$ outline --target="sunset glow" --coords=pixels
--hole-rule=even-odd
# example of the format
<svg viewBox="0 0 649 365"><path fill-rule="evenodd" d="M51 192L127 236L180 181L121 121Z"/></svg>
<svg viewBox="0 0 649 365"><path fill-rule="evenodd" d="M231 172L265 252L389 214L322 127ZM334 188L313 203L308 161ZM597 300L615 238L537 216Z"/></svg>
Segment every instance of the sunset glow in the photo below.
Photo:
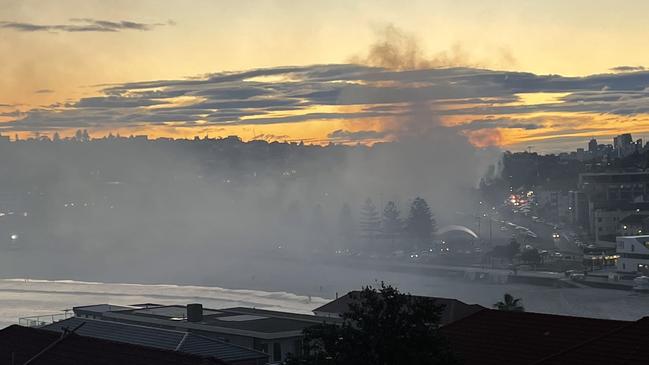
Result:
<svg viewBox="0 0 649 365"><path fill-rule="evenodd" d="M542 3L507 1L487 6L481 2L441 3L414 0L406 8L395 2L320 2L261 1L249 4L232 1L195 1L190 7L171 1L110 2L70 0L55 4L49 2L4 0L0 31L4 67L0 72L0 132L11 136L70 135L80 127L98 136L114 133L184 138L237 135L245 139L258 138L315 143L372 143L393 138L400 120L407 119L412 105L429 108L440 123L457 127L476 144L496 144L506 148L521 149L533 142L546 151L590 137L607 137L626 131L642 136L649 130L649 118L643 104L647 99L648 74L643 67L649 55L643 44L649 31L639 25L649 4L632 0L623 4L549 1ZM361 132L370 124L368 138L331 139L333 131ZM589 17L582 16L580 3L589 5ZM606 22L594 21L606 16Z"/></svg>

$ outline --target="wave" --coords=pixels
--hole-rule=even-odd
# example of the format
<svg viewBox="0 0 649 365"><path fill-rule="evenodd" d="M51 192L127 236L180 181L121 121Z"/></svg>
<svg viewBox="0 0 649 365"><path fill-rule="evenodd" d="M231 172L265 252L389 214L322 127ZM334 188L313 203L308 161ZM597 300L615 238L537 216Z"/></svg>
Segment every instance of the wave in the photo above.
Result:
<svg viewBox="0 0 649 365"><path fill-rule="evenodd" d="M108 283L70 280L55 280L24 278L0 279L0 324L8 325L17 321L18 317L47 314L76 306L101 303L107 303L119 305L127 305L146 302L165 304L186 304L192 302L200 302L208 308L222 308L238 306L252 307L273 310L280 310L307 314L311 314L313 309L330 301L324 298L304 296L282 291L274 292L244 289L231 289L219 287L167 284Z"/></svg>

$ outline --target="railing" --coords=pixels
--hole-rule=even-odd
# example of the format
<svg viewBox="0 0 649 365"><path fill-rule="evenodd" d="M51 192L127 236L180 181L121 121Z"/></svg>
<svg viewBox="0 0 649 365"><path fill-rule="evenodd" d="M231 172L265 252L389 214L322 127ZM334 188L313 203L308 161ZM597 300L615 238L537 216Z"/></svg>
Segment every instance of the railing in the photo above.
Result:
<svg viewBox="0 0 649 365"><path fill-rule="evenodd" d="M67 310L62 312L53 314L40 315L36 316L23 317L19 318L18 323L19 325L27 327L40 327L59 321L69 318L74 316L74 312Z"/></svg>

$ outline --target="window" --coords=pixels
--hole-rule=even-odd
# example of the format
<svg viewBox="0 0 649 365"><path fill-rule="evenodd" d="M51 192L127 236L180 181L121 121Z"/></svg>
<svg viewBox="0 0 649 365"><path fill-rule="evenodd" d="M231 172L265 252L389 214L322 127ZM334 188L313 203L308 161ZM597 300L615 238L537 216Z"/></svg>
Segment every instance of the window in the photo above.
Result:
<svg viewBox="0 0 649 365"><path fill-rule="evenodd" d="M273 361L281 361L282 359L281 344L277 342L276 342L274 343L273 344Z"/></svg>
<svg viewBox="0 0 649 365"><path fill-rule="evenodd" d="M597 221L601 223L602 222L602 218L600 216L599 218L598 216Z"/></svg>
<svg viewBox="0 0 649 365"><path fill-rule="evenodd" d="M635 246L633 243L631 246L631 252L634 252L635 250Z"/></svg>

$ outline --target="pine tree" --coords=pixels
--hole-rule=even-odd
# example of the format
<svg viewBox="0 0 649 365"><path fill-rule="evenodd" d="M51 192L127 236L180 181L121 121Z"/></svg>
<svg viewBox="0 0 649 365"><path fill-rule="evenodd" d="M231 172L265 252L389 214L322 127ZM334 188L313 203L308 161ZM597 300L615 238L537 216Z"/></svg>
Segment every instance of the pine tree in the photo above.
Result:
<svg viewBox="0 0 649 365"><path fill-rule="evenodd" d="M361 209L361 218L359 223L362 236L367 240L368 244L371 245L380 233L380 220L379 213L376 207L370 198L367 198Z"/></svg>
<svg viewBox="0 0 649 365"><path fill-rule="evenodd" d="M383 234L386 238L391 240L392 246L390 249L394 249L395 243L395 239L402 233L403 229L403 223L400 217L400 212L396 205L393 201L389 201L386 205L383 212L381 229Z"/></svg>
<svg viewBox="0 0 649 365"><path fill-rule="evenodd" d="M436 232L436 222L430 209L427 203L423 198L418 197L413 200L410 210L406 225L406 229L408 233L415 241L415 249L425 247L429 245L433 234Z"/></svg>

